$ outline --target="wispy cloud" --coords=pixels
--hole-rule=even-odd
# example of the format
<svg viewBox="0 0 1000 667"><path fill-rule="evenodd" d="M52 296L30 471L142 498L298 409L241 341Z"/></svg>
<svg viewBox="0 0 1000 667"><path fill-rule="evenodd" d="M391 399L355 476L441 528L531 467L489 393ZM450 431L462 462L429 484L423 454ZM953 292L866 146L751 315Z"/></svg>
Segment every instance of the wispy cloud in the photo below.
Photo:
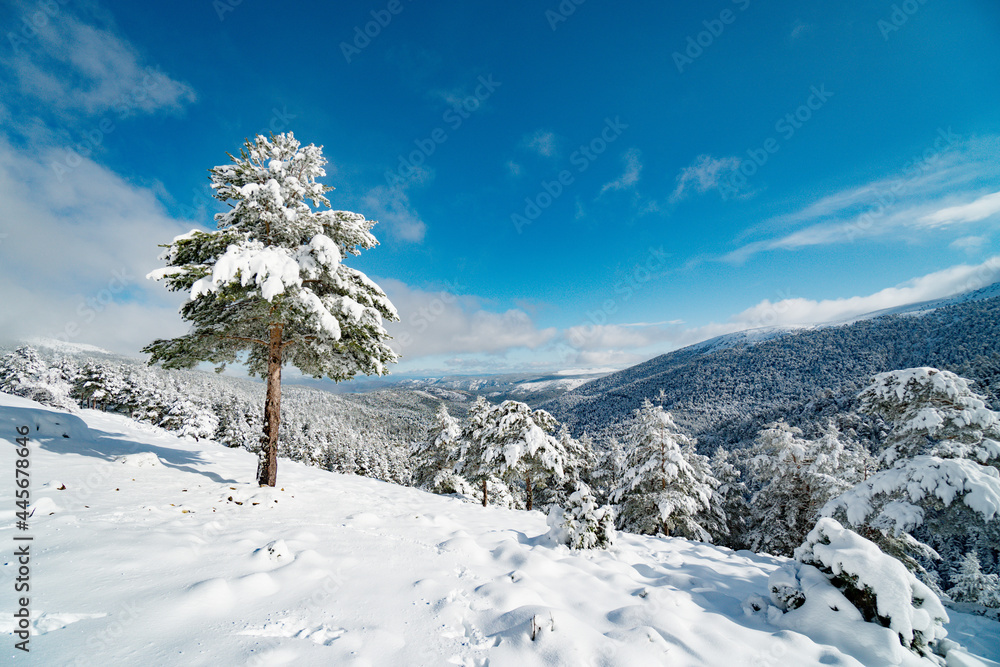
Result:
<svg viewBox="0 0 1000 667"><path fill-rule="evenodd" d="M993 216L1000 212L1000 191L978 198L970 203L944 208L921 218L919 222L932 226L941 226L956 223L976 222Z"/></svg>
<svg viewBox="0 0 1000 667"><path fill-rule="evenodd" d="M691 327L680 321L620 324L582 324L561 331L560 340L571 352L565 359L576 364L614 364L616 359L634 363L658 354L730 333L772 328L793 328L850 321L866 314L916 303L945 298L984 287L1000 280L1000 256L995 256L977 265L962 264L914 278L898 285L870 294L844 298L819 300L779 295L777 300L766 299L720 322Z"/></svg>
<svg viewBox="0 0 1000 667"><path fill-rule="evenodd" d="M400 187L391 188L385 185L379 185L368 191L363 200L367 216L379 221L388 232L396 238L401 240L419 243L423 241L426 233L427 226L412 204L406 191Z"/></svg>
<svg viewBox="0 0 1000 667"><path fill-rule="evenodd" d="M623 157L623 161L625 165L625 171L620 177L603 185L600 191L601 195L610 190L621 191L633 188L639 180L643 166L641 160L641 154L639 150L635 148L630 148L625 153Z"/></svg>
<svg viewBox="0 0 1000 667"><path fill-rule="evenodd" d="M975 255L982 251L989 242L987 236L965 236L950 242L949 247L953 249L963 251L970 255Z"/></svg>
<svg viewBox="0 0 1000 667"><path fill-rule="evenodd" d="M812 31L813 27L811 24L808 24L798 19L793 25L789 35L790 39L795 40Z"/></svg>
<svg viewBox="0 0 1000 667"><path fill-rule="evenodd" d="M542 157L553 157L557 155L558 147L558 141L556 135L551 131L541 129L523 137L520 145Z"/></svg>
<svg viewBox="0 0 1000 667"><path fill-rule="evenodd" d="M908 239L917 239L938 228L953 224L986 221L1000 213L1000 193L983 195L983 190L1000 180L1000 166L994 158L1000 145L1000 137L965 140L942 130L930 146L917 157L906 162L898 174L827 195L800 209L768 220L741 235L740 239L780 231L778 235L745 243L721 259L739 264L757 253L774 250L793 250L807 247L851 242L866 238L890 235Z"/></svg>
<svg viewBox="0 0 1000 667"><path fill-rule="evenodd" d="M699 155L692 164L682 169L676 178L676 186L671 196L671 201L679 201L692 191L702 194L718 187L722 178L739 168L740 160L735 156L716 158L709 155Z"/></svg>
<svg viewBox="0 0 1000 667"><path fill-rule="evenodd" d="M131 43L116 33L114 26L97 24L74 15L69 7L59 4L60 12L38 29L34 37L18 43L0 62L16 82L20 93L45 103L53 109L95 115L115 110L120 116L161 111L177 112L196 100L196 93L189 84L175 80L147 61ZM26 21L31 20L26 15L39 10L35 4L21 7Z"/></svg>

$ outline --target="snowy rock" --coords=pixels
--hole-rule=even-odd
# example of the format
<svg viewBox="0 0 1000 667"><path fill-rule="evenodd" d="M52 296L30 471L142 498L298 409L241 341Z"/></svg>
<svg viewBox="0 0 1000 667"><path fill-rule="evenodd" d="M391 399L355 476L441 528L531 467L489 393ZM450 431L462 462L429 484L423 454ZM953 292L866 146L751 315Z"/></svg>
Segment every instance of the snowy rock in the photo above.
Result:
<svg viewBox="0 0 1000 667"><path fill-rule="evenodd" d="M115 461L123 465L134 467L156 467L162 465L160 460L153 452L141 452L133 454L122 455L115 458Z"/></svg>
<svg viewBox="0 0 1000 667"><path fill-rule="evenodd" d="M30 515L35 517L55 514L63 510L51 497L39 497L35 502L30 505Z"/></svg>
<svg viewBox="0 0 1000 667"><path fill-rule="evenodd" d="M263 547L255 550L254 554L260 558L264 558L277 563L288 563L295 559L294 553L287 545L284 540L275 540Z"/></svg>

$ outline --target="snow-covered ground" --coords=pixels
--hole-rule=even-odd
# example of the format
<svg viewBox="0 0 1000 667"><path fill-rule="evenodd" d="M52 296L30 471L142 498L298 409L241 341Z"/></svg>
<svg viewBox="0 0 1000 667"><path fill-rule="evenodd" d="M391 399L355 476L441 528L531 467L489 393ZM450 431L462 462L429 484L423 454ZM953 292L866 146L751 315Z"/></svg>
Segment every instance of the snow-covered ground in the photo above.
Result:
<svg viewBox="0 0 1000 667"><path fill-rule="evenodd" d="M0 394L0 478L0 541L3 545L0 617L5 664L60 665L518 665L870 665L870 652L849 642L825 644L743 612L743 601L754 594L767 596L767 578L784 560L674 539L622 535L610 551L574 552L547 544L543 514L482 507L360 477L339 475L281 460L277 489L253 487L255 456L209 442L184 440L116 415L85 411L78 416L52 412L27 400ZM1000 623L952 611L948 635L982 659L953 652L949 664L993 664L1000 659ZM14 535L31 535L32 637L28 656L14 648ZM15 531L13 470L15 427L29 425L33 511L28 532Z"/></svg>

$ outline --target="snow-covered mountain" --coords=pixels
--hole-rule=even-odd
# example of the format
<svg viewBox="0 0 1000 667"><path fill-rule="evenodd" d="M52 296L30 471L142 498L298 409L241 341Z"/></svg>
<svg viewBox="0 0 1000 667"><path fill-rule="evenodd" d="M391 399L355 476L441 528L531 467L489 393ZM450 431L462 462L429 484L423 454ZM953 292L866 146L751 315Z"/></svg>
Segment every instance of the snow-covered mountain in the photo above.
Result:
<svg viewBox="0 0 1000 667"><path fill-rule="evenodd" d="M0 624L10 664L81 665L450 665L478 666L589 665L930 665L900 647L890 631L851 615L851 607L824 610L824 625L804 613L759 613L747 602L767 597L768 577L784 560L678 539L621 535L609 551L576 552L549 543L543 514L480 506L366 478L332 473L282 459L276 489L254 486L255 455L205 440L183 439L120 415L87 410L72 415L0 393L0 444L11 471L18 426L29 430L31 516L18 537L30 536L28 576L8 553L1 571L9 592L17 575L30 578L29 654L17 650L19 624L13 596L7 596ZM948 637L966 648L949 652L948 665L989 665L1000 659L1000 623L949 610ZM14 534L14 484L0 485L8 545Z"/></svg>
<svg viewBox="0 0 1000 667"><path fill-rule="evenodd" d="M666 396L663 406L672 411L679 424L698 436L705 447L751 439L765 423L779 419L807 425L851 406L857 393L876 372L926 365L950 370L977 382L977 389L996 404L1000 387L1000 283L974 292L933 302L922 303L852 318L850 322L789 329L774 328L737 332L699 343L589 382L541 405L577 432L602 433L627 416L647 398L654 399L662 389Z"/></svg>
<svg viewBox="0 0 1000 667"><path fill-rule="evenodd" d="M613 372L613 369L573 369L551 373L519 373L478 376L457 375L438 377L421 377L389 376L381 378L358 378L339 387L327 387L328 383L313 383L317 386L341 391L362 392L383 389L422 391L444 400L457 401L468 401L482 395L492 402L498 402L510 399L536 404L555 398L588 382Z"/></svg>

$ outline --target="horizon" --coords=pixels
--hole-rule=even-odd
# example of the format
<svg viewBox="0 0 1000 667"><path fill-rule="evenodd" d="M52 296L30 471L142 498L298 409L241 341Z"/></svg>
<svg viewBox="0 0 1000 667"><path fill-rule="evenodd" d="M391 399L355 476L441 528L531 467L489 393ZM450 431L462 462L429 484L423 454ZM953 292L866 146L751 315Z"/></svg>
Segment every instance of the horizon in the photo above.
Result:
<svg viewBox="0 0 1000 667"><path fill-rule="evenodd" d="M562 369L621 369L720 335L764 327L810 326L972 291L1000 281L1000 117L1000 56L994 46L1000 7L978 0L936 4L861 3L763 6L744 0L695 7L629 6L542 2L529 7L429 5L400 0L319 8L283 7L280 22L260 8L232 1L151 7L116 1L42 4L18 0L0 9L7 31L0 61L7 92L0 104L0 194L6 205L0 225L0 339L56 338L133 356L155 338L179 335L188 328L176 312L183 298L142 277L160 266L158 245L192 229L210 229L223 204L211 198L206 173L257 132L292 132L304 144L323 145L332 205L380 221L373 230L381 245L347 261L381 284L402 315L387 327L403 359L389 371L400 378L555 373Z"/></svg>

